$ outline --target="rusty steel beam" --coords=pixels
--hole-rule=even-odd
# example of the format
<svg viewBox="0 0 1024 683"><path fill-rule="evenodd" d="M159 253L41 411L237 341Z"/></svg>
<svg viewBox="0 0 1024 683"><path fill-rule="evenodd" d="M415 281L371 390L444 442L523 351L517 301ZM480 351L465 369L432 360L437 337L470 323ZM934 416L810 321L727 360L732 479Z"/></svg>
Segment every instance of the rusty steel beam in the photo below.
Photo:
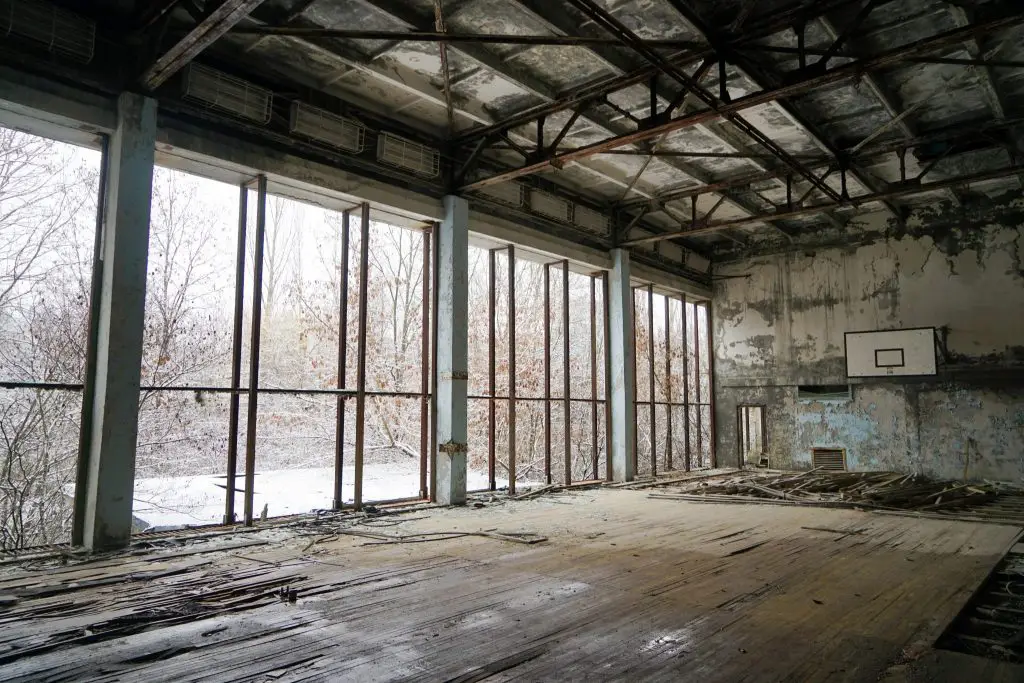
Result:
<svg viewBox="0 0 1024 683"><path fill-rule="evenodd" d="M496 450L495 437L496 415L496 340L495 336L496 298L496 248L491 248L488 253L488 305L487 309L488 323L488 412L487 419L488 441L488 486L491 491L496 490Z"/></svg>
<svg viewBox="0 0 1024 683"><path fill-rule="evenodd" d="M706 324L707 354L709 370L708 375L709 382L708 391L709 421L709 447L710 467L717 467L716 446L716 416L714 408L715 399L714 392L714 359L712 333L712 310L710 302L705 302Z"/></svg>
<svg viewBox="0 0 1024 683"><path fill-rule="evenodd" d="M357 332L359 341L357 357L356 397L356 415L354 493L353 507L357 511L362 509L362 493L365 439L366 405L366 377L368 298L368 261L370 208L368 203L362 203L361 210L360 241L358 295L359 293Z"/></svg>
<svg viewBox="0 0 1024 683"><path fill-rule="evenodd" d="M257 209L254 257L253 297L252 302L250 352L250 372L247 407L247 433L244 492L244 510L243 514L245 526L253 526L253 505L258 409L258 396L262 306L263 261L266 230L267 177L261 174L257 179Z"/></svg>
<svg viewBox="0 0 1024 683"><path fill-rule="evenodd" d="M667 436L666 443L666 471L673 471L673 435L672 372L671 343L671 308L672 298L664 296L665 308L665 354L666 358L665 367L666 419Z"/></svg>
<svg viewBox="0 0 1024 683"><path fill-rule="evenodd" d="M689 345L687 315L687 295L681 294L682 314L681 318L683 355L683 400L685 417L684 424L684 471L689 471L691 467L690 424L689 364L688 360L689 352Z"/></svg>
<svg viewBox="0 0 1024 683"><path fill-rule="evenodd" d="M1010 167L951 178L930 183L900 183L895 187L879 192L856 196L849 202L830 204L821 204L813 206L715 222L688 230L677 231L623 241L620 246L627 247L653 243L668 239L713 233L755 223L783 220L816 214L856 203L857 205L918 195L929 192L949 189L968 184L993 180L1024 174L1024 165L1016 165Z"/></svg>
<svg viewBox="0 0 1024 683"><path fill-rule="evenodd" d="M430 234L435 247L432 253L430 278L432 286L430 328L431 341L430 346L430 445L428 462L429 466L429 498L430 502L436 502L436 459L438 451L437 434L437 369L438 347L438 315L439 291L438 280L440 268L440 250L437 246L439 242L440 223L434 223L431 228Z"/></svg>
<svg viewBox="0 0 1024 683"><path fill-rule="evenodd" d="M350 211L346 210L342 214L339 284L339 335L337 360L338 364L337 388L341 391L346 391L348 346L347 342L348 320L348 281L349 269ZM345 425L345 396L339 395L336 400L334 495L333 508L340 511L343 507L343 480Z"/></svg>
<svg viewBox="0 0 1024 683"><path fill-rule="evenodd" d="M648 357L650 420L650 438L651 476L657 476L656 417L656 396L654 334L653 289L653 285L648 284L647 289L648 341Z"/></svg>
<svg viewBox="0 0 1024 683"><path fill-rule="evenodd" d="M225 0L145 70L140 80L143 87L149 90L155 90L189 62L252 12L264 0Z"/></svg>
<svg viewBox="0 0 1024 683"><path fill-rule="evenodd" d="M599 461L599 454L597 442L598 437L597 374L597 334L596 311L596 290L597 276L591 274L590 279L590 364L591 386L591 430L592 452L592 477L595 481L600 478L598 473Z"/></svg>
<svg viewBox="0 0 1024 683"><path fill-rule="evenodd" d="M509 452L508 475L509 481L508 490L510 495L514 495L516 491L516 407L517 403L516 392L516 318L515 295L515 253L514 246L510 244L508 248L508 270L509 274L508 293L508 343L509 347L508 376L508 442Z"/></svg>
<svg viewBox="0 0 1024 683"><path fill-rule="evenodd" d="M240 397L237 391L241 384L241 365L243 340L244 290L247 231L248 182L241 182L240 189L236 253L235 288L235 299L234 303L230 386L233 391L229 398L229 428L227 458L225 512L223 524L233 524L235 520L235 498L240 402Z"/></svg>
<svg viewBox="0 0 1024 683"><path fill-rule="evenodd" d="M552 484L551 451L552 434L551 395L551 357L550 348L551 322L550 279L550 264L545 264L543 272L543 285L544 289L543 298L544 320L543 339L544 347L543 362L544 384L544 440L545 474L546 484Z"/></svg>
<svg viewBox="0 0 1024 683"><path fill-rule="evenodd" d="M563 435L564 449L564 484L569 485L572 481L571 465L572 467L571 452L572 439L571 430L571 414L570 395L571 391L570 376L570 359L569 328L570 324L569 307L569 260L564 260L562 264L563 270L562 285L562 292L563 304L562 308L563 348L562 358L563 368L563 389L564 431Z"/></svg>
<svg viewBox="0 0 1024 683"><path fill-rule="evenodd" d="M613 481L611 452L612 444L612 436L610 427L611 421L611 355L609 351L611 332L611 327L608 313L609 309L609 279L607 271L602 271L601 275L602 285L602 308L603 330L604 380L603 385L604 389L605 451L606 468L605 477L607 481Z"/></svg>
<svg viewBox="0 0 1024 683"><path fill-rule="evenodd" d="M699 305L695 303L693 308L694 312L694 356L695 401L697 413L696 427L697 429L696 437L697 445L696 451L699 461L699 465L703 465L703 437L702 422L703 418L701 400L701 352L699 335L700 325Z"/></svg>
<svg viewBox="0 0 1024 683"><path fill-rule="evenodd" d="M626 134L617 136L566 152L557 153L519 168L506 171L462 186L461 191L473 190L552 168L559 168L572 161L577 161L612 149L649 140L674 131L711 121L760 105L859 77L865 73L893 65L907 58L966 40L974 36L1020 24L1024 10L1018 10L1007 16L952 30L866 58L835 67L822 73L806 75L787 84L741 97L717 107L696 111L678 118L648 126Z"/></svg>
<svg viewBox="0 0 1024 683"><path fill-rule="evenodd" d="M740 159L758 161L769 161L776 158L772 155L740 152L709 152L664 150L651 152L643 149L614 149L601 153L606 155L627 156L652 156L656 158L732 159ZM828 160L821 155L795 154L794 158L811 163L821 163ZM565 152L573 151L577 148L566 148L558 151ZM491 149L508 150L504 147L496 146ZM781 171L785 174L790 171Z"/></svg>
<svg viewBox="0 0 1024 683"><path fill-rule="evenodd" d="M262 26L232 27L231 33L242 35L281 36L304 38L321 38L405 42L487 44L541 46L620 47L621 43L617 39L562 35L532 35L489 33L467 33L417 30L405 31L286 26ZM701 51L708 49L708 45L695 41L675 39L644 39L644 43L652 48Z"/></svg>
<svg viewBox="0 0 1024 683"><path fill-rule="evenodd" d="M638 427L634 429L633 440L633 448L632 461L634 473L638 473L639 451L638 406L639 401L638 394L638 344L636 343L638 331L637 324L637 309L636 288L631 288L632 306L632 316L633 328L632 332L634 341L633 348L633 352L631 361L633 365L633 396L634 398L632 407L633 417L633 423Z"/></svg>
<svg viewBox="0 0 1024 683"><path fill-rule="evenodd" d="M420 427L420 476L419 495L421 499L428 499L429 495L427 478L428 470L429 444L429 410L430 388L430 342L428 332L430 328L430 281L428 277L431 261L431 235L429 230L424 230L422 234L423 245L422 274L422 297L421 304L422 310L421 333L421 394Z"/></svg>

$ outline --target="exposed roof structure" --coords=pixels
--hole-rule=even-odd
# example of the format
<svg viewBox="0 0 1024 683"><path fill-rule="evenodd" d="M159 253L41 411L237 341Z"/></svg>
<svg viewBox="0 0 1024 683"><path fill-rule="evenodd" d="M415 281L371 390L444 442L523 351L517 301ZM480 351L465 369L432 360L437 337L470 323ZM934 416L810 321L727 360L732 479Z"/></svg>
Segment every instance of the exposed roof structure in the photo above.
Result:
<svg viewBox="0 0 1024 683"><path fill-rule="evenodd" d="M302 101L360 124L359 147L346 151L361 168L438 193L460 191L491 211L517 215L602 244L635 246L699 272L714 255L821 231L856 231L851 218L870 213L897 227L915 207L942 203L954 208L1019 189L1024 94L1024 8L1016 0L804 0L227 0L223 3L165 0L138 11L122 2L91 10L101 37L90 68L107 76L115 64L123 83L152 90L175 111L218 117L225 111L210 98L188 97L189 64L202 63L274 93L261 115L226 118L295 137L294 102ZM125 47L143 56L135 66L124 61ZM394 161L418 154L416 165Z"/></svg>

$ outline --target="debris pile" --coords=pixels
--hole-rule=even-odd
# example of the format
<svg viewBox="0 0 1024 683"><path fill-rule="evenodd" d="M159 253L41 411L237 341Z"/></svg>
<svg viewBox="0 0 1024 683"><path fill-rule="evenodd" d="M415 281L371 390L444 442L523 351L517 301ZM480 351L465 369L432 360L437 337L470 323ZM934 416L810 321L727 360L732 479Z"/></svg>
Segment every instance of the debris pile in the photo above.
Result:
<svg viewBox="0 0 1024 683"><path fill-rule="evenodd" d="M1010 485L995 483L970 483L931 479L921 475L886 472L831 472L818 469L799 473L789 472L742 472L719 478L702 480L680 487L675 494L652 494L652 497L691 499L709 502L803 503L829 507L852 507L887 510L939 511L982 504L1011 489Z"/></svg>

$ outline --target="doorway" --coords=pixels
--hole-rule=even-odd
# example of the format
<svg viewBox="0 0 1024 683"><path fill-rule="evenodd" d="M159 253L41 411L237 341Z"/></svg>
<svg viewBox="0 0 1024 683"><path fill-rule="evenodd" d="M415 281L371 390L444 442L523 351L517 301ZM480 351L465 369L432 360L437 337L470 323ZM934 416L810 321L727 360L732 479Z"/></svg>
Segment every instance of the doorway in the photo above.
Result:
<svg viewBox="0 0 1024 683"><path fill-rule="evenodd" d="M742 468L746 462L759 467L769 467L770 465L767 447L766 426L766 405L742 405L738 407L737 420L738 448L738 466Z"/></svg>

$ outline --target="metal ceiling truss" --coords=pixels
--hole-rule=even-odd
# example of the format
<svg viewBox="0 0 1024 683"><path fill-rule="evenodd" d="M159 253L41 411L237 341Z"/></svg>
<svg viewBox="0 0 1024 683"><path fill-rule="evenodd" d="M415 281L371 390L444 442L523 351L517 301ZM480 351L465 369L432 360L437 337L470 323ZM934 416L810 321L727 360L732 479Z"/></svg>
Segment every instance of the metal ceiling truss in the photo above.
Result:
<svg viewBox="0 0 1024 683"><path fill-rule="evenodd" d="M658 73L654 74L648 84L650 94L649 115L646 121L637 121L641 126L650 123L669 120L674 110L683 106L687 99L697 99L704 104L717 103L715 97L699 84L716 62L710 58L705 58L692 76L675 67L655 52L643 45L643 41L609 13L591 0L568 0L598 25L681 85L681 89L664 93L671 99L664 112L658 112ZM770 139L739 116L732 116L729 121L756 142L767 149L772 155L811 182L816 184L816 178ZM706 184L714 179L704 170L675 161L669 164L682 170L695 179ZM756 213L760 207L733 193L722 196L747 213ZM718 139L724 144L735 147L721 132L705 129L706 133ZM644 166L631 182L632 188L653 157L649 156ZM623 71L627 70L620 60L607 60ZM723 84L722 74L723 62L719 59L719 81ZM743 238L734 235L724 234L729 239L742 242ZM820 184L819 188L828 194L832 189ZM681 222L673 213L665 212L675 220ZM729 94L722 88L722 93L727 100ZM649 148L654 151L658 142ZM534 12L542 11L537 8L532 8ZM551 11L545 7L544 13Z"/></svg>
<svg viewBox="0 0 1024 683"><path fill-rule="evenodd" d="M841 225L831 212L851 205L880 202L902 220L902 213L890 200L940 190L958 201L954 189L969 183L1021 175L1020 166L922 184L922 179L948 157L985 146L976 140L947 139L947 146L924 161L917 177L906 178L905 153L933 138L920 135L872 73L903 62L980 66L987 101L998 119L1007 112L991 69L1024 66L1014 61L1000 62L980 44L983 36L1021 23L1024 12L1017 2L995 2L973 15L951 6L958 28L874 55L863 55L851 39L872 10L895 0L801 0L756 16L757 0L747 0L724 33L713 33L685 0L666 0L696 30L702 40L642 39L594 0L562 0L594 22L582 36L578 21L556 4L537 0L515 0L551 27L552 35L467 34L447 31L440 0L434 0L434 21L428 26L418 11L397 0L359 0L413 30L409 31L326 29L301 18L314 0L300 0L286 16L248 18L262 0L223 0L201 13L187 0L178 3L197 22L145 69L140 83L152 91L228 31L256 36L248 50L270 35L296 37L350 62L356 58L340 40L389 40L385 51L405 41L436 42L441 56L443 88L435 95L414 84L409 92L441 103L447 110L449 136L445 153L451 160L446 191L472 192L602 154L643 155L646 159L640 170L624 181L587 165L581 167L625 188L621 201L611 205L622 220L613 222L612 240L631 247L672 239L698 252L704 251L688 238L717 233L743 245L745 237L725 231L763 222L793 237L782 221L818 215ZM785 100L791 97L850 80L864 81L906 139L869 149L850 152L837 148ZM582 85L569 94L559 93L483 47L497 43L525 46L556 45L586 48L619 74ZM453 48L480 65L543 99L544 103L499 120L481 111L457 109L452 96L454 77L448 69L448 51ZM784 111L823 150L823 156L791 154L741 116L744 110L770 103ZM653 159L658 159L694 179L700 186L653 197L636 186ZM658 150L658 144L672 132L696 125L734 151L709 153ZM741 158L762 170L725 179L717 178L686 159ZM651 97L646 117L613 104L608 96L633 85L646 85ZM480 178L478 166L496 168L485 152L502 144L522 155L523 165ZM769 73L751 56L760 52L797 53L800 68L785 74ZM874 158L895 151L900 159L901 181L887 184L864 168ZM580 122L609 133L605 140L567 149L561 146ZM728 65L738 68L761 90L733 99L728 90ZM834 39L829 47L812 49L803 44L805 26L817 20ZM167 0L141 16L141 31L168 19L176 3ZM786 204L777 205L751 186L768 181L786 188ZM763 39L791 27L798 36L798 48L760 44ZM642 221L659 210L683 228L664 233ZM750 216L713 222L714 214L727 201ZM554 135L546 134L545 123L549 116L568 110L571 114ZM970 60L931 54L966 44ZM699 196L715 194L714 206L700 217L696 209ZM691 198L688 218L666 203ZM832 25L828 14L849 10L841 31ZM718 74L717 94L700 84L711 71ZM459 136L457 115L467 117L477 125ZM987 127L989 141L1016 151L1008 136L992 141L993 127ZM846 180L856 180L868 192L851 197ZM755 153L731 131L736 130L766 152ZM657 234L626 240L630 228ZM386 77L370 64L346 66ZM462 9L459 0L449 0L449 17ZM708 128L713 121L728 121L730 128ZM803 196L794 201L793 192L799 180ZM618 112L619 119L598 110L603 106ZM521 131L536 129L532 140ZM828 183L838 177L840 190Z"/></svg>
<svg viewBox="0 0 1024 683"><path fill-rule="evenodd" d="M652 210L668 202L681 200L704 194L728 191L740 191L760 183L773 180L783 180L789 196L795 189L792 175L784 170L771 170L734 176L701 186L670 192L655 196L649 200L637 199L619 203L618 208L624 211L633 211L641 208ZM980 144L971 136L960 139L952 139L940 148L940 152L933 157L919 160L925 162L925 167L933 168L937 163L955 154L964 154L981 150L997 151L1004 148L1003 142ZM902 145L899 149L884 153L885 158L894 153L898 160L905 159L906 152L912 149L936 143L917 143L900 141ZM826 159L811 165L814 170L823 171L827 176L836 173L837 169ZM906 175L904 164L901 182L908 182L914 179ZM849 198L851 205L858 201L856 195ZM883 153L869 158L878 159L883 158ZM811 187L807 192L813 192L815 188ZM844 172L839 170L840 178Z"/></svg>
<svg viewBox="0 0 1024 683"><path fill-rule="evenodd" d="M645 65L618 76L600 78L576 87L562 98L515 113L487 127L469 131L455 141L461 143L512 128L528 124L540 116L549 116L560 111L575 109L582 104L589 103L630 86L647 83L659 70L655 65ZM810 21L838 8L852 4L854 0L835 0L829 1L799 3L795 9L771 14L767 20L747 22L753 24L729 44L729 48L743 48L799 23ZM700 50L674 53L665 58L683 69L707 58L716 59L716 53L709 45ZM559 5L541 0L516 0L538 16L550 22L548 12L557 11ZM609 60L604 53L598 52L602 59Z"/></svg>
<svg viewBox="0 0 1024 683"><path fill-rule="evenodd" d="M721 64L725 64L726 58L743 72L758 87L767 88L777 84L778 79L767 73L753 60L740 52L719 47L729 41L727 36L714 35L700 17L682 0L668 0L680 15L717 49L722 56ZM819 130L791 105L782 100L773 103L788 116L822 149L830 156L838 168L845 172L842 176L843 186L840 194L834 191L822 192L834 202L841 201L848 196L846 188L846 171L850 172L851 177L870 190L875 191L879 188L869 174L857 171L855 165L849 162ZM834 37L833 42L813 64L807 66L802 59L802 70L808 73L823 73L827 68L829 62L868 16L873 9L885 3L880 0L867 0L858 7L856 15L845 26L843 31ZM898 221L903 222L903 213L891 203L885 203L888 209ZM798 28L798 35L802 36L807 24L803 21ZM817 21L828 23L828 14L817 17ZM836 220L827 212L825 216L834 224ZM724 77L724 65L722 71Z"/></svg>
<svg viewBox="0 0 1024 683"><path fill-rule="evenodd" d="M669 1L708 41L709 47L690 41L645 41L636 36L609 13L591 0L566 0L613 36L610 40L592 36L524 36L447 34L440 20L435 24L435 31L417 30L403 36L398 32L322 30L309 27L284 27L277 32L289 35L328 36L353 39L422 40L440 43L443 67L446 46L450 43L467 43L461 48L484 66L550 100L552 105L560 103L546 88L539 88L512 72L507 66L480 59L480 52L472 49L472 43L504 42L527 45L556 44L595 48L599 56L609 61L602 53L613 46L626 45L655 67L648 80L651 105L648 119L639 119L630 112L620 112L641 127L670 126L677 120L704 114L705 110L690 111L677 119L671 117L680 108L687 112L686 101L691 98L730 122L740 131L769 152L765 159L777 159L790 170L785 179L788 197L792 186L792 173L802 177L838 207L850 201L846 185L847 173L874 194L879 194L877 180L858 170L852 161L847 159L794 111L780 102L776 102L827 152L832 163L824 175L817 175L799 159L789 154L728 106L732 104L727 87L726 62L736 63L759 86L770 92L773 79L754 72L751 62L717 36L710 36L698 17L680 0ZM508 172L480 181L465 183L488 146L500 139L522 155L527 166L563 167L567 155L578 155L582 152L599 153L586 148L564 152L558 147L591 104L606 104L609 91L605 86L596 89L589 99L580 102L552 142L545 143L544 134L545 115L538 116L533 122L536 126L535 149L531 151L513 141L509 134L512 127L476 139L468 156L452 174L452 180L465 190L479 189L495 178L510 179ZM816 14L806 5L796 8L804 10L797 23L803 25L817 17L828 23L827 12L845 6L855 6L858 12L826 50L821 50L816 61L808 66L805 56L801 54L802 69L797 74L808 76L810 81L829 74L826 67L834 57L843 56L842 51L859 25L875 7L884 4L889 0L869 0L852 3L836 3L817 8ZM703 50L700 64L692 77L655 49ZM362 0L367 4L396 19L419 29L409 12L400 17L394 3L378 0ZM681 88L664 94L670 98L668 106L658 111L658 74L665 74L680 84ZM746 212L757 216L758 208L727 189L722 187L716 209L727 199ZM713 65L718 67L720 88L717 98L700 85L699 81ZM627 198L651 160L656 158L656 145L637 152L646 155L645 165L627 182L623 200ZM669 162L707 187L715 181L695 167L677 162ZM883 106L895 117L899 113L873 81L871 85ZM444 92L449 114L449 128L454 129L449 78L446 72ZM835 190L825 182L830 174L837 169L842 180L841 190ZM780 180L781 176L762 166L764 173L761 177ZM902 212L883 198L892 213L902 220ZM274 33L275 27L264 27L250 31L254 33ZM639 83L638 69L622 75ZM751 37L729 38L742 47L743 41L751 42ZM614 133L614 128L603 121L595 121L597 125ZM907 137L913 137L913 130L905 123L902 130ZM911 58L922 50L919 44L914 51L902 57ZM794 93L790 84L779 86L789 94ZM665 210L666 214L682 224L677 215ZM530 3L522 0L535 13L539 12ZM831 217L826 207L822 206L823 215ZM621 59L611 65L621 69ZM611 139L626 137L631 133L623 133ZM746 8L746 15L751 13L752 3ZM578 156L568 161L576 161L586 157ZM691 63L696 60L692 54L687 60ZM819 82L807 88L821 87ZM758 161L751 155L746 156L752 161Z"/></svg>
<svg viewBox="0 0 1024 683"><path fill-rule="evenodd" d="M667 75L676 80L695 98L708 107L714 109L731 100L727 88L726 62L722 54L718 60L719 94L717 98L701 86L698 79L692 79L657 52L643 44L642 40L593 0L567 0L572 4ZM818 181L816 177L798 161L790 156L785 150L736 113L729 113L724 117L737 128L797 173L804 177L826 195L836 201L840 197L832 188ZM670 0L670 4L676 5L675 0ZM652 85L656 85L656 80L652 80ZM651 96L656 99L656 92Z"/></svg>
<svg viewBox="0 0 1024 683"><path fill-rule="evenodd" d="M824 210L843 208L851 203L818 204L799 208L799 201L790 208L784 208L773 213L766 213L735 219L713 222L694 221L688 229L620 241L620 246L630 247L656 243L664 240L705 235L744 226L815 215ZM957 176L930 183L920 183L921 174L905 183L894 183L884 191L858 196L852 199L858 206L876 202L881 202L966 186L972 184L1024 175L1024 165L1012 165L1001 169Z"/></svg>
<svg viewBox="0 0 1024 683"><path fill-rule="evenodd" d="M841 83L898 63L905 58L948 47L988 32L997 31L1021 23L1024 9L1017 7L1003 15L965 27L955 29L897 48L840 65L819 74L789 74L785 85L769 88L734 99L730 102L700 110L663 122L581 147L569 152L558 152L547 158L463 186L462 190L470 190L513 179L624 146L639 143L659 137L666 133L723 118L747 109L829 85ZM578 96L569 99L579 100Z"/></svg>
<svg viewBox="0 0 1024 683"><path fill-rule="evenodd" d="M544 116L532 122L535 131L533 138L521 137L519 141L515 140L511 129L501 131L493 137L485 135L483 149L477 140L466 157L466 151L458 152L460 146L452 145L457 170L453 174L454 179L461 179L461 184L481 159L481 152L496 140L501 140L528 161L538 159L553 152L575 123L581 120L612 135L628 132L630 128L606 117L597 112L577 109L549 144L544 144ZM551 101L557 100L558 95L552 88L532 77L517 70L480 46L463 44L451 46L466 57L540 98ZM389 0L360 0L362 4L415 29L425 28L420 17L408 6ZM671 165L698 182L708 182L711 178L701 167L674 161ZM630 185L630 181L618 179L590 166L581 166L582 170L625 188ZM741 203L740 207L747 212L758 208ZM694 245L688 245L692 250L702 252ZM527 150L526 145L536 147L533 151ZM698 69L698 73L703 73L707 70ZM456 189L460 185L453 185L452 190Z"/></svg>
<svg viewBox="0 0 1024 683"><path fill-rule="evenodd" d="M145 70L140 80L143 86L150 90L156 89L187 64L203 50L212 44L256 8L264 0L224 0L221 4L199 20L194 28L178 40L152 64Z"/></svg>

